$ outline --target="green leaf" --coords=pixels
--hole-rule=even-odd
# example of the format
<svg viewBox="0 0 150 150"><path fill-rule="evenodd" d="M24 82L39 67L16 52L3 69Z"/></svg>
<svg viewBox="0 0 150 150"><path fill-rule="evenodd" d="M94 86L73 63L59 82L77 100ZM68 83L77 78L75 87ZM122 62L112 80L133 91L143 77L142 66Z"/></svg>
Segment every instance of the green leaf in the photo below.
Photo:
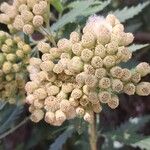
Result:
<svg viewBox="0 0 150 150"><path fill-rule="evenodd" d="M126 7L121 10L119 10L119 9L114 12L112 12L121 22L125 22L127 20L132 18L136 15L140 13L144 8L150 4L150 3L148 0L147 2L138 4L137 6L129 7L131 8Z"/></svg>
<svg viewBox="0 0 150 150"><path fill-rule="evenodd" d="M50 2L56 10L60 13L63 11L63 7L61 2L59 1L61 0L51 0Z"/></svg>
<svg viewBox="0 0 150 150"><path fill-rule="evenodd" d="M23 111L23 106L16 106L15 108L11 109L10 113L9 111L9 116L7 115L9 117L6 118L5 116L5 120L2 124L1 122L0 129L0 134L1 134L7 130L7 129L11 128L11 127L20 116L20 115Z"/></svg>
<svg viewBox="0 0 150 150"><path fill-rule="evenodd" d="M140 134L137 134L137 131L142 127L149 121L150 121L150 116L143 116L145 117L135 118L130 118L129 121L123 124L118 128L115 130L114 130L111 132L106 133L106 137L110 140L114 141L118 141L128 145L128 144L132 144L138 141L139 140L140 140L144 137Z"/></svg>
<svg viewBox="0 0 150 150"><path fill-rule="evenodd" d="M134 44L128 47L131 52L134 52L143 48L149 46L149 44Z"/></svg>
<svg viewBox="0 0 150 150"><path fill-rule="evenodd" d="M146 150L150 149L150 137L148 137L144 139L137 142L131 145L134 147L138 147L142 149L146 149Z"/></svg>
<svg viewBox="0 0 150 150"><path fill-rule="evenodd" d="M92 6L86 9L85 12L82 13L83 16L88 16L96 13L101 11L102 10L110 4L111 0L106 0L108 1L103 1L105 2L97 4L94 6Z"/></svg>
<svg viewBox="0 0 150 150"><path fill-rule="evenodd" d="M80 4L81 5L79 5L67 13L62 16L58 21L51 26L51 30L54 31L59 29L68 23L71 23L75 21L78 16L82 16L81 15L89 6L93 4L94 1L92 0L89 0L85 1L81 1Z"/></svg>
<svg viewBox="0 0 150 150"><path fill-rule="evenodd" d="M65 144L69 137L70 138L71 137L74 131L73 127L70 127L60 135L50 147L49 150L61 150L63 145Z"/></svg>

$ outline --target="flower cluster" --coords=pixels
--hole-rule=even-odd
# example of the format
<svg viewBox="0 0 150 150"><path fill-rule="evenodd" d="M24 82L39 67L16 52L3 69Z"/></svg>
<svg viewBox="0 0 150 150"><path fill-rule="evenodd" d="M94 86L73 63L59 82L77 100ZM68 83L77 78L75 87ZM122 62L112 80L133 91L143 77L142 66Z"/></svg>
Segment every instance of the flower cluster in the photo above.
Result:
<svg viewBox="0 0 150 150"><path fill-rule="evenodd" d="M25 33L30 35L31 34L35 31L34 30L40 27L44 24L47 19L47 13L49 8L48 5L48 1L46 0L14 0L13 4L11 5L5 2L1 4L0 9L0 10L2 13L0 15L0 22L6 24L10 30L11 31L22 31Z"/></svg>
<svg viewBox="0 0 150 150"><path fill-rule="evenodd" d="M2 100L6 100L10 103L15 103L16 101L16 94L20 99L25 97L25 92L24 88L26 80L25 77L26 72L27 73L26 69L25 69L27 64L29 63L29 53L31 49L29 45L23 42L18 36L12 37L8 34L6 32L0 31L0 75L0 79L1 83L0 88L0 99Z"/></svg>
<svg viewBox="0 0 150 150"><path fill-rule="evenodd" d="M127 46L135 39L131 33L125 33L123 25L118 20L116 17L110 14L105 19L100 17L95 16L89 19L89 21L83 29L83 35L81 35L75 31L70 34L70 40L64 38L59 40L56 47L50 48L49 44L41 41L38 45L38 49L43 53L42 58L31 58L28 70L30 74L30 82L27 83L25 87L27 94L26 102L30 104L29 111L32 113L31 118L32 121L37 122L44 118L46 122L52 125L60 125L67 119L73 118L77 116L82 117L86 121L90 123L93 120L92 113L100 113L102 109L102 104L107 104L110 108L115 109L119 104L118 94L123 92L129 95L137 94L140 95L145 96L150 94L150 83L146 82L140 82L141 78L142 77L150 73L150 65L144 62L139 64L135 69L131 70L119 67L118 63L126 62L131 58L132 54Z"/></svg>

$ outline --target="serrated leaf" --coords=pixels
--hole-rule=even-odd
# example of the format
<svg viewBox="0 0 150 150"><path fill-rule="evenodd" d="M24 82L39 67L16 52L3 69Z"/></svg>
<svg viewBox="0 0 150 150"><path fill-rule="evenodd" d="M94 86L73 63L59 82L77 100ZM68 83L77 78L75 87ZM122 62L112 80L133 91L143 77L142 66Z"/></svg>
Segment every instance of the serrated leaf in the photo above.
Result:
<svg viewBox="0 0 150 150"><path fill-rule="evenodd" d="M86 9L85 12L82 13L83 16L87 16L92 15L96 13L101 11L102 10L110 4L111 0L107 0L107 1L102 2L104 3L96 4L96 6L92 6Z"/></svg>
<svg viewBox="0 0 150 150"><path fill-rule="evenodd" d="M137 6L129 7L131 8L127 7L126 7L121 10L116 10L115 12L111 12L121 21L119 22L124 22L129 19L133 18L133 17L141 12L144 8L150 4L150 3L148 0L147 2L138 4Z"/></svg>
<svg viewBox="0 0 150 150"><path fill-rule="evenodd" d="M123 124L118 128L115 130L114 130L111 132L106 133L106 137L110 140L115 141L119 141L126 144L132 144L143 138L141 134L137 134L136 132L142 127L149 121L150 121L150 116L143 116L145 117L135 118L130 118L129 121Z"/></svg>
<svg viewBox="0 0 150 150"><path fill-rule="evenodd" d="M63 11L63 7L61 2L59 1L61 0L51 0L50 2L56 10L60 13Z"/></svg>
<svg viewBox="0 0 150 150"><path fill-rule="evenodd" d="M138 148L149 150L150 148L150 137L148 137L144 139L137 142L131 145L134 147L140 147Z"/></svg>
<svg viewBox="0 0 150 150"><path fill-rule="evenodd" d="M85 1L81 1L79 6L77 7L76 7L67 13L62 16L58 21L51 26L51 30L53 31L57 30L62 27L68 23L71 23L75 21L76 17L80 16L93 2L93 0L89 0Z"/></svg>
<svg viewBox="0 0 150 150"><path fill-rule="evenodd" d="M1 101L0 99L0 110L2 110L6 104L6 102L5 101Z"/></svg>
<svg viewBox="0 0 150 150"><path fill-rule="evenodd" d="M23 111L23 106L18 106L13 109L8 117L9 118L5 118L7 119L1 124L0 129L0 134L1 134L11 127L14 122L15 124L15 122L20 116L20 115Z"/></svg>
<svg viewBox="0 0 150 150"><path fill-rule="evenodd" d="M71 127L69 128L60 135L50 147L49 150L61 150L63 145L66 143L67 139L71 137L74 131L73 127Z"/></svg>
<svg viewBox="0 0 150 150"><path fill-rule="evenodd" d="M149 44L134 44L128 47L131 52L134 52L143 48L149 46Z"/></svg>

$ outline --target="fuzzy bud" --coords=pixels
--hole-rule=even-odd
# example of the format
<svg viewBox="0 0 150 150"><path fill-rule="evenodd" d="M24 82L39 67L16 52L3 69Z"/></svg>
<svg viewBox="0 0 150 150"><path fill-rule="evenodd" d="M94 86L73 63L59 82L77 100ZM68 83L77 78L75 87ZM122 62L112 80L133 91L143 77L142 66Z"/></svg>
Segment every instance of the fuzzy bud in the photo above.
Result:
<svg viewBox="0 0 150 150"><path fill-rule="evenodd" d="M111 99L111 95L110 92L105 91L101 91L100 93L99 91L98 98L99 96L99 101L103 103L109 103L107 102Z"/></svg>
<svg viewBox="0 0 150 150"><path fill-rule="evenodd" d="M110 79L106 77L103 77L103 78L99 80L99 88L106 89L110 87L111 85Z"/></svg>
<svg viewBox="0 0 150 150"><path fill-rule="evenodd" d="M34 110L30 117L31 120L36 123L43 119L44 115L44 112L42 110L38 109L36 110Z"/></svg>
<svg viewBox="0 0 150 150"><path fill-rule="evenodd" d="M112 82L112 90L115 92L121 92L123 89L123 83L118 79L113 79Z"/></svg>
<svg viewBox="0 0 150 150"><path fill-rule="evenodd" d="M124 93L125 93L129 95L134 95L135 93L136 88L134 84L132 83L127 83L124 87L123 89Z"/></svg>
<svg viewBox="0 0 150 150"><path fill-rule="evenodd" d="M136 93L141 96L146 96L150 95L150 83L148 82L143 82L139 83L136 87Z"/></svg>
<svg viewBox="0 0 150 150"><path fill-rule="evenodd" d="M110 100L108 102L108 106L112 109L114 109L118 107L119 103L119 99L117 95L113 95L115 96L112 96Z"/></svg>

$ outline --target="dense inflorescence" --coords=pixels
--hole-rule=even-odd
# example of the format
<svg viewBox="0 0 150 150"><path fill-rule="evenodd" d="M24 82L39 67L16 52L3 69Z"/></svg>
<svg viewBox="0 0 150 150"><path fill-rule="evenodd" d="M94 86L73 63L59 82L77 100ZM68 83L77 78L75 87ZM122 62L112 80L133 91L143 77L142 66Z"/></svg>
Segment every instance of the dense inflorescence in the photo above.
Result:
<svg viewBox="0 0 150 150"><path fill-rule="evenodd" d="M47 0L14 0L12 5L9 4L5 2L1 4L0 9L0 10L2 13L0 15L0 22L6 24L8 24L7 25L11 32L18 31L22 31L27 34L29 35L33 33L34 31L35 30L42 26L45 22L46 24L46 20L49 20L48 15L47 17L48 13L49 5Z"/></svg>
<svg viewBox="0 0 150 150"><path fill-rule="evenodd" d="M64 38L59 40L56 47L51 48L48 43L43 42L39 42L38 49L43 53L42 58L31 58L28 68L30 75L30 81L26 84L25 88L27 92L26 102L30 105L29 110L31 113L31 121L38 122L44 118L47 123L58 126L62 124L65 120L74 118L75 116L82 117L86 121L90 123L92 120L93 113L100 113L102 109L102 104L107 104L111 109L115 109L119 104L119 99L117 95L121 93L125 93L129 95L137 94L140 95L145 96L150 94L150 82L140 82L142 77L150 73L150 66L146 62L141 63L135 68L131 70L118 66L122 62L126 62L133 56L127 46L132 43L134 38L131 33L125 33L123 25L118 20L116 17L110 14L105 19L100 17L94 16L90 18L83 30L83 34L81 35L75 31L70 34L70 40Z"/></svg>
<svg viewBox="0 0 150 150"><path fill-rule="evenodd" d="M0 100L4 101L8 101L10 103L16 103L19 98L20 103L21 101L22 103L25 98L25 91L24 87L25 87L27 71L26 72L26 67L29 62L29 54L31 50L30 46L21 40L20 37L16 36L13 37L8 34L8 33L1 31L0 32L0 83L1 81L0 88ZM16 98L16 94L17 96L18 98Z"/></svg>

